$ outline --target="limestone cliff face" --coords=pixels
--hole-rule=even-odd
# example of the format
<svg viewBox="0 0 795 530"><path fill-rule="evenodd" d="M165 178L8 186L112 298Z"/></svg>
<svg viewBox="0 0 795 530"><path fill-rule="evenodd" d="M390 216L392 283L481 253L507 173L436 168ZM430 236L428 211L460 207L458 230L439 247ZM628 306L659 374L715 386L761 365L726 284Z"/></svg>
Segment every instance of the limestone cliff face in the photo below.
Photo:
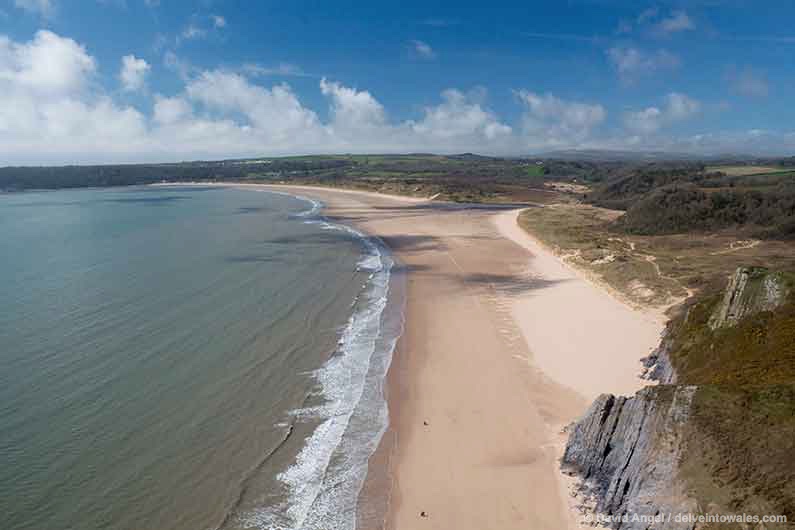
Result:
<svg viewBox="0 0 795 530"><path fill-rule="evenodd" d="M695 528L692 523L660 520L648 521L658 514L696 513L697 502L688 495L678 468L684 445L690 408L698 387L684 384L687 379L676 373L669 356L676 342L677 326L670 325L656 350L648 357L642 360L645 367L644 377L658 382L660 386L649 386L630 398L605 394L597 399L582 418L568 428L569 438L561 465L562 471L580 477L584 504L592 513L613 516L645 516L644 520L619 522L608 525L617 528L635 530ZM739 268L730 279L727 289L704 327L712 331L732 326L745 317L761 311L770 311L781 305L788 295L787 287L781 276L758 268ZM678 322L681 329L688 321L689 313L687 309Z"/></svg>
<svg viewBox="0 0 795 530"><path fill-rule="evenodd" d="M593 505L595 513L613 516L627 515L628 520L611 526L624 529L668 529L691 528L692 524L679 523L674 520L652 520L659 514L695 512L695 503L684 494L677 478L677 467L682 448L683 439L682 428L688 417L688 413L695 387L687 386L657 386L644 388L633 397L602 395L593 403L584 417L572 426L562 464L562 471L582 477L582 489L586 503Z"/></svg>
<svg viewBox="0 0 795 530"><path fill-rule="evenodd" d="M723 298L716 308L709 322L709 327L713 330L720 328L733 326L744 317L762 311L771 311L783 303L787 295L787 291L781 277L762 268L755 268L739 267L732 276Z"/></svg>
<svg viewBox="0 0 795 530"><path fill-rule="evenodd" d="M675 384L677 379L675 370L673 368L668 354L673 344L673 338L669 330L666 330L657 348L648 356L642 359L644 370L642 374L643 378L658 382L661 384Z"/></svg>

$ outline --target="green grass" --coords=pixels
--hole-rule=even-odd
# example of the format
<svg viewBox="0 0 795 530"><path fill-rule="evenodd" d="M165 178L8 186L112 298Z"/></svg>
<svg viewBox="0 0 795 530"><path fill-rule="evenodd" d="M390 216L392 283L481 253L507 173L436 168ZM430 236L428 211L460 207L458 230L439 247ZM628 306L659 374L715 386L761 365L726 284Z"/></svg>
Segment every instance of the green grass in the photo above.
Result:
<svg viewBox="0 0 795 530"><path fill-rule="evenodd" d="M715 295L695 304L670 324L675 337L669 356L682 384L711 384L741 386L756 386L795 383L795 297L791 293L786 303L773 312L765 311L744 318L735 326L711 330L708 325L709 319L723 295ZM789 281L795 275L789 274Z"/></svg>
<svg viewBox="0 0 795 530"><path fill-rule="evenodd" d="M791 522L795 520L795 373L795 272L777 273L789 293L785 303L772 311L764 311L749 315L733 326L712 331L708 325L710 317L723 298L722 292L704 298L683 311L668 327L673 340L669 355L680 384L698 385L685 432L686 443L679 469L690 494L698 500L702 510L726 513L773 514L786 515ZM748 288L753 291L761 288L763 276L759 270L757 276L751 278ZM740 528L736 526L712 524L709 529ZM784 525L772 525L765 528L789 528Z"/></svg>
<svg viewBox="0 0 795 530"><path fill-rule="evenodd" d="M730 177L769 174L788 170L787 168L772 166L736 165L725 165L723 166L709 166L705 168L709 172L719 171Z"/></svg>
<svg viewBox="0 0 795 530"><path fill-rule="evenodd" d="M789 521L795 521L795 411L795 383L752 388L721 385L707 385L699 387L694 397L687 429L685 450L680 470L691 492L704 510L717 505L725 512L738 513L787 515ZM712 525L707 528L739 528L738 526ZM765 528L791 528L785 525L771 526Z"/></svg>
<svg viewBox="0 0 795 530"><path fill-rule="evenodd" d="M795 270L795 245L787 241L774 240L754 241L732 230L709 233L695 233L664 235L640 235L619 233L610 227L620 212L571 202L553 204L543 208L530 208L520 215L519 222L522 227L562 255L570 256L569 261L574 265L592 272L633 303L646 306L665 306L677 299L684 298L688 293L713 292L724 287L726 278L739 266L757 266L780 270ZM612 261L604 262L606 256L613 256Z"/></svg>
<svg viewBox="0 0 795 530"><path fill-rule="evenodd" d="M543 165L532 164L534 165L527 166L525 169L527 176L532 177L542 177L545 173Z"/></svg>

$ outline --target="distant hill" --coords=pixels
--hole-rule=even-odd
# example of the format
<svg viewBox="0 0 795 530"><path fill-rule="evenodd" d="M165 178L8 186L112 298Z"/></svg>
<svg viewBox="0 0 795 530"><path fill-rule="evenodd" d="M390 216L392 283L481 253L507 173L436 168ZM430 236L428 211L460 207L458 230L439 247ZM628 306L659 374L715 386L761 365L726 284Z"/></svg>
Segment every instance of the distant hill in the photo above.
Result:
<svg viewBox="0 0 795 530"><path fill-rule="evenodd" d="M720 156L698 155L686 153L659 151L627 151L623 150L574 149L570 150L560 150L545 152L534 156L538 158L545 158L578 161L591 161L596 162L603 161L622 162L685 161L708 160L718 159L725 160L742 160L753 158L741 155L735 155L721 154Z"/></svg>

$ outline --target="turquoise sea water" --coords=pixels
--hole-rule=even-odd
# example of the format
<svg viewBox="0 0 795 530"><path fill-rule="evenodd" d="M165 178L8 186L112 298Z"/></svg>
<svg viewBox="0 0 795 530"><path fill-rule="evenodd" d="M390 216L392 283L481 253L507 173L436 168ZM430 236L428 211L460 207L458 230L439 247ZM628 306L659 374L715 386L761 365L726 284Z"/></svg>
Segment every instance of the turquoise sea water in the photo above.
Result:
<svg viewBox="0 0 795 530"><path fill-rule="evenodd" d="M235 528L352 528L356 499L369 457L387 421L381 386L401 323L386 310L391 262L383 247L359 234L315 217L319 205L285 195L228 188L188 186L56 191L0 195L0 528L45 530L90 529L145 530Z"/></svg>

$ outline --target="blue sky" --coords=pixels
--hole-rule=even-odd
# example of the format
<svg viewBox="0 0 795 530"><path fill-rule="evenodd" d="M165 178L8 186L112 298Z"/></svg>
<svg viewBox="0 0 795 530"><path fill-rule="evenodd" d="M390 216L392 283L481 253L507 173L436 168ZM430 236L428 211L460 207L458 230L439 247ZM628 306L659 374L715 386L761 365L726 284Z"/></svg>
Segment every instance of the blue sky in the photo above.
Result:
<svg viewBox="0 0 795 530"><path fill-rule="evenodd" d="M9 0L0 6L0 164L158 161L304 153L432 151L516 155L571 148L647 149L712 153L792 154L795 149L793 90L795 39L795 3L784 1L705 0L675 1L570 0L566 2L278 2L135 0Z"/></svg>

